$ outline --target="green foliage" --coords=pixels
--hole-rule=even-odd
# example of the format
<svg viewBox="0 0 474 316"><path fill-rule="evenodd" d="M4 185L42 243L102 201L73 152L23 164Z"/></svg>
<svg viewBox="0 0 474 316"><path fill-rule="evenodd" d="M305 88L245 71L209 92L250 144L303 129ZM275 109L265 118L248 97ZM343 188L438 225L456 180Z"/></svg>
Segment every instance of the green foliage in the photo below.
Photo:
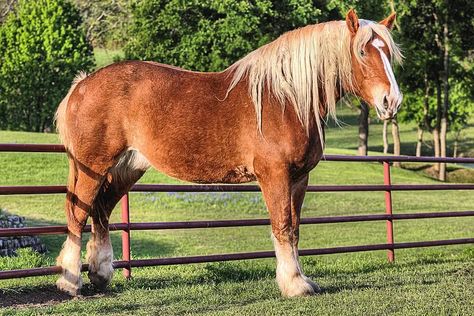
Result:
<svg viewBox="0 0 474 316"><path fill-rule="evenodd" d="M23 269L29 268L40 267L51 263L52 260L48 260L46 256L38 253L30 248L21 248L16 250L16 255L9 257L0 257L0 270L4 270Z"/></svg>
<svg viewBox="0 0 474 316"><path fill-rule="evenodd" d="M125 57L129 59L154 60L195 70L208 71L222 70L249 52L277 37L284 32L297 27L327 19L328 11L325 7L325 0L320 3L308 0L302 1L289 0L283 1L257 0L253 1L209 0L204 1L158 0L147 0L136 4L133 9L134 18L130 31L130 39L125 48Z"/></svg>
<svg viewBox="0 0 474 316"><path fill-rule="evenodd" d="M9 14L5 22L0 28L0 55L2 59L0 66L0 128L4 129L27 130L41 131L51 126L55 109L66 93L75 74L81 70L89 70L93 67L92 51L81 26L81 18L77 9L69 2L65 0L42 0L34 1L20 0L17 5L15 11Z"/></svg>
<svg viewBox="0 0 474 316"><path fill-rule="evenodd" d="M466 85L466 83L455 79L450 79L450 90L449 99L450 105L448 110L449 130L456 132L463 130L467 125L470 117L474 112L474 103L472 98L472 94L469 89L471 85ZM424 96L421 92L421 89L417 89L413 92L409 92L405 94L404 99L403 109L398 116L401 122L406 122L414 121L419 127L426 129L430 129L436 119L437 101L435 96L430 95L428 98L428 107L426 110L424 104Z"/></svg>
<svg viewBox="0 0 474 316"><path fill-rule="evenodd" d="M390 8L387 4L388 0L383 2L379 0L329 0L328 5L329 8L333 8L339 11L340 15L344 17L351 8L356 10L359 17L360 18L377 21L384 19L390 12Z"/></svg>
<svg viewBox="0 0 474 316"><path fill-rule="evenodd" d="M399 116L404 121L415 121L419 126L429 130L436 124L437 117L436 113L438 105L437 100L437 82L441 88L444 72L443 55L444 51L443 34L443 23L447 21L449 28L449 35L450 74L449 83L450 87L448 117L451 130L457 131L465 126L468 118L474 111L474 103L472 99L474 91L474 77L472 52L474 48L474 40L472 30L474 26L474 2L465 0L446 1L430 0L400 0L397 4L401 28L399 36L401 44L406 56L403 69L399 72L402 91L405 93L405 100ZM423 104L423 98L427 90L429 106L426 110Z"/></svg>
<svg viewBox="0 0 474 316"><path fill-rule="evenodd" d="M461 82L451 86L450 97L449 119L450 123L450 129L455 132L463 130L467 126L468 122L470 116L474 114L474 103L472 91L472 85L467 85L466 82Z"/></svg>

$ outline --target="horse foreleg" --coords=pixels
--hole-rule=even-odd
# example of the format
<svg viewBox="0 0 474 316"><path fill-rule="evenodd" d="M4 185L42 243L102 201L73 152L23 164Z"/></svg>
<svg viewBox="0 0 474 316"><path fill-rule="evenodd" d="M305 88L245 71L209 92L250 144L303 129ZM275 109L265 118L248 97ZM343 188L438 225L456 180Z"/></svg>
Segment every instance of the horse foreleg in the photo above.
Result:
<svg viewBox="0 0 474 316"><path fill-rule="evenodd" d="M276 279L283 296L290 297L312 295L320 288L303 275L298 259L297 249L298 241L299 219L299 214L306 187L307 178L297 183L293 183L287 170L283 168L268 168L264 174L259 179L259 181L271 219L272 229L272 236L277 260Z"/></svg>
<svg viewBox="0 0 474 316"><path fill-rule="evenodd" d="M299 260L298 248L299 238L299 230L301 210L307 188L309 175L305 175L301 180L293 183L291 189L291 219L292 217L293 247L294 257L295 257L302 277L313 289L316 293L320 292L320 287L310 279L304 275Z"/></svg>
<svg viewBox="0 0 474 316"><path fill-rule="evenodd" d="M74 187L74 192L68 191L67 195L66 206L68 236L57 259L57 264L62 267L62 275L56 283L58 289L64 291L73 296L79 295L82 286L81 267L81 252L82 232L90 212L91 206L99 187L101 183L100 177L91 178L88 174L78 171L77 180Z"/></svg>

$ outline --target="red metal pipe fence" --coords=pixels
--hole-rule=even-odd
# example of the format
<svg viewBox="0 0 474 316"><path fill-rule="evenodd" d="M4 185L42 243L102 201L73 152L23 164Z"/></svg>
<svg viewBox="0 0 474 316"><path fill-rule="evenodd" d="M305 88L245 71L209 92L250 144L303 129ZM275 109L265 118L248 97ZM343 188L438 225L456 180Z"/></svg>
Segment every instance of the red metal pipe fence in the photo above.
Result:
<svg viewBox="0 0 474 316"><path fill-rule="evenodd" d="M326 155L323 160L330 161L363 162L379 162L383 164L384 180L384 185L313 185L308 187L308 192L341 192L358 191L362 192L385 191L385 214L318 217L301 219L301 224L316 224L379 221L386 221L387 237L387 244L379 244L299 250L300 255L315 255L382 250L387 250L389 262L395 261L395 249L462 244L474 244L474 238L468 238L398 243L394 243L393 220L402 220L474 216L474 211L441 212L392 214L392 191L447 190L474 190L474 184L392 185L390 177L390 163L395 161L404 162L421 162L474 163L474 158L446 158L395 156L358 156ZM130 254L130 231L135 230L156 230L256 226L269 225L269 219L227 220L179 222L130 223L129 199L127 194L121 199L122 215L122 222L110 224L110 231L122 230L122 260L114 262L114 269L122 268L125 278L131 277L131 267L138 267L238 260L275 257L274 251L266 251L182 257L150 259L132 260ZM131 191L138 192L257 192L261 190L255 185L177 185L155 184L138 184L133 187ZM41 227L9 228L0 228L0 237L52 234L67 234L67 226L43 226ZM66 186L0 186L0 195L25 194L51 194L66 193ZM0 152L64 152L64 146L52 144L0 144ZM61 272L61 267L54 266L20 270L0 271L0 279L16 278L56 274ZM86 225L85 232L90 232L90 226ZM83 272L87 270L87 264L82 267Z"/></svg>
<svg viewBox="0 0 474 316"><path fill-rule="evenodd" d="M386 222L387 236L387 242L390 246L394 244L393 227L393 220L389 218ZM392 199L391 190L385 190L385 206L387 215L392 215ZM391 185L390 166L389 162L383 161L384 177L384 185ZM394 249L392 248L388 250L388 258L389 262L393 262L395 259Z"/></svg>

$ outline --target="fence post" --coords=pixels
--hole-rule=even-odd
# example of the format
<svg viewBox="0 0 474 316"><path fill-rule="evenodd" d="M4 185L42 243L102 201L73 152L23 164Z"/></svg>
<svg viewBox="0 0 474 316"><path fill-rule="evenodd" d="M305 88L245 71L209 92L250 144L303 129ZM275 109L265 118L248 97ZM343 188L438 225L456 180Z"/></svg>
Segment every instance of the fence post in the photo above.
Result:
<svg viewBox="0 0 474 316"><path fill-rule="evenodd" d="M387 239L387 244L394 245L393 226L393 221L391 218L386 221ZM392 216L392 201L391 190L389 189L385 191L385 200L386 214ZM384 185L391 185L390 169L390 165L388 161L383 161L384 173ZM388 250L388 261L392 263L395 259L394 247Z"/></svg>
<svg viewBox="0 0 474 316"><path fill-rule="evenodd" d="M123 196L121 200L122 222L123 223L127 224L127 228L122 231L122 260L127 261L129 265L123 269L123 274L125 278L129 279L131 276L131 269L130 262L131 258L130 253L130 226L129 203L129 197L128 193Z"/></svg>

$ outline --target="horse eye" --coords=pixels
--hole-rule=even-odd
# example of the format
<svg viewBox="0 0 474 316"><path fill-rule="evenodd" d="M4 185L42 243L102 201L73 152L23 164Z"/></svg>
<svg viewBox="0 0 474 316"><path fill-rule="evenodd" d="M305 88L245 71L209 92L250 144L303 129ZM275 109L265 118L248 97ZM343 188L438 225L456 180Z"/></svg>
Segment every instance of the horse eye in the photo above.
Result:
<svg viewBox="0 0 474 316"><path fill-rule="evenodd" d="M365 51L363 50L361 50L360 53L361 56L365 56Z"/></svg>

